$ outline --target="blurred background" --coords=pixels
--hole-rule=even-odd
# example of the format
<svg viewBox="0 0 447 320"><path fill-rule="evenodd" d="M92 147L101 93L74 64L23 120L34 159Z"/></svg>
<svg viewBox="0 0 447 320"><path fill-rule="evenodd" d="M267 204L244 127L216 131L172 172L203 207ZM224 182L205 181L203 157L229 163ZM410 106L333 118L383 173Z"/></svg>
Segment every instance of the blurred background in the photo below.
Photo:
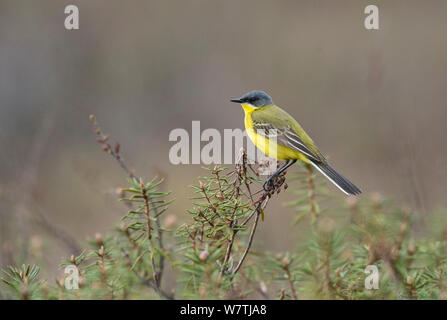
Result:
<svg viewBox="0 0 447 320"><path fill-rule="evenodd" d="M90 114L95 114L103 130L119 143L127 164L146 180L156 175L166 177L164 189L173 191L174 202L169 213L181 221L185 218L185 210L192 207L190 185L197 182L197 176L205 174L200 165L170 165L167 151L174 144L168 141L169 132L175 128L191 129L191 120L201 120L201 128L243 128L243 110L228 100L254 89L262 89L298 120L337 169L368 193L378 192L416 210L422 222L429 213L444 206L447 183L446 116L447 37L447 1L342 1L169 1L58 1L0 0L0 11L0 266L31 261L24 246L43 250L40 258L50 272L57 272L61 258L74 252L86 237L110 231L127 209L118 199L116 190L127 185L127 177L115 161L100 148L88 119ZM256 238L270 250L285 250L294 246L289 237L276 235L297 231L291 224L295 211L282 205L293 196L283 194L274 199ZM80 30L68 31L64 29L64 7L69 4L78 5L80 12ZM364 8L370 4L378 5L380 12L380 31L369 31L364 28ZM334 187L328 186L334 197L345 197Z"/></svg>

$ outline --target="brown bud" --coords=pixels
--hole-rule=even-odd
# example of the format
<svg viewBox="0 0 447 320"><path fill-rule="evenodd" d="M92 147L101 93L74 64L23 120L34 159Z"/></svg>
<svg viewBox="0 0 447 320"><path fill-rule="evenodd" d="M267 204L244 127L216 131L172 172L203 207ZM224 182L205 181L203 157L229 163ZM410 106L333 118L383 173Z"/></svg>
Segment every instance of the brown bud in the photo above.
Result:
<svg viewBox="0 0 447 320"><path fill-rule="evenodd" d="M103 151L108 152L110 151L110 149L108 145L104 144L102 147Z"/></svg>
<svg viewBox="0 0 447 320"><path fill-rule="evenodd" d="M204 250L200 253L199 258L201 261L205 261L209 255L209 252L206 250Z"/></svg>
<svg viewBox="0 0 447 320"><path fill-rule="evenodd" d="M266 293L267 293L268 289L266 285L262 280L259 285L260 287L261 292Z"/></svg>
<svg viewBox="0 0 447 320"><path fill-rule="evenodd" d="M75 256L73 255L70 256L70 262L71 260L72 264L76 264Z"/></svg>
<svg viewBox="0 0 447 320"><path fill-rule="evenodd" d="M124 193L123 188L116 188L115 191L116 195L120 197L124 197L125 194Z"/></svg>
<svg viewBox="0 0 447 320"><path fill-rule="evenodd" d="M289 266L290 262L288 258L286 257L285 256L282 260L282 262L283 268L287 268Z"/></svg>
<svg viewBox="0 0 447 320"><path fill-rule="evenodd" d="M103 237L101 233L96 233L94 237L95 237L95 241L100 245L104 244L103 243Z"/></svg>
<svg viewBox="0 0 447 320"><path fill-rule="evenodd" d="M164 224L166 228L170 228L174 226L177 221L177 217L173 214L168 214L164 220Z"/></svg>
<svg viewBox="0 0 447 320"><path fill-rule="evenodd" d="M120 145L117 141L115 144L114 150L116 154L117 152L117 155L120 151Z"/></svg>
<svg viewBox="0 0 447 320"><path fill-rule="evenodd" d="M46 282L42 282L41 284L41 288L42 292L45 292L45 294L48 289L48 286Z"/></svg>

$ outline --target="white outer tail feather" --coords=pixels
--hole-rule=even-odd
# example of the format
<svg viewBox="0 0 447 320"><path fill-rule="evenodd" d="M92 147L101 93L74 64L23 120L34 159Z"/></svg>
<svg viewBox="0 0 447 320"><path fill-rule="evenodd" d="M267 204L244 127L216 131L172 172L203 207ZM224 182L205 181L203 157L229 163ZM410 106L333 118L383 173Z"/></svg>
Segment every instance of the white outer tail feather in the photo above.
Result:
<svg viewBox="0 0 447 320"><path fill-rule="evenodd" d="M314 167L321 173L336 186L344 193L347 195L351 195L348 193L344 190L331 178L324 172L315 164L311 161L310 162L312 165Z"/></svg>

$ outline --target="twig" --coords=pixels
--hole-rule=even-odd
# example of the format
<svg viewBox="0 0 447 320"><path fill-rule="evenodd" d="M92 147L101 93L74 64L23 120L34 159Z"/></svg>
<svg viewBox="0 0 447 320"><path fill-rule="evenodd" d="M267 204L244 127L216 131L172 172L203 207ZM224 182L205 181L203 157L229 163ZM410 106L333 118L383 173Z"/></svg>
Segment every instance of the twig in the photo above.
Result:
<svg viewBox="0 0 447 320"><path fill-rule="evenodd" d="M233 228L235 222L234 217L235 214L237 210L238 206L236 201L234 209L232 213L230 225L229 226L232 231L231 237L228 245L227 248L223 264L218 276L218 279L222 279L221 278L231 255L231 253L235 238L237 232L238 231Z"/></svg>
<svg viewBox="0 0 447 320"><path fill-rule="evenodd" d="M98 266L100 273L101 282L104 288L107 289L108 286L106 269L105 264L104 257L105 251L103 246L102 245L100 249L98 249L97 253L100 258L100 262Z"/></svg>
<svg viewBox="0 0 447 320"><path fill-rule="evenodd" d="M137 181L137 178L127 166L124 161L120 154L120 144L116 143L114 148L107 142L109 138L109 136L103 133L96 120L96 118L94 115L90 115L90 120L92 123L95 130L95 132L98 136L98 137L97 141L103 145L103 150L108 153L114 158L115 158L121 167L127 174L131 179L136 179Z"/></svg>
<svg viewBox="0 0 447 320"><path fill-rule="evenodd" d="M286 273L288 281L292 294L292 295L295 300L298 300L297 294L295 290L292 278L289 267L289 265L288 263L283 265L283 268Z"/></svg>
<svg viewBox="0 0 447 320"><path fill-rule="evenodd" d="M232 274L234 275L238 272L248 253L252 244L254 236L261 212L266 206L268 203L270 199L270 195L268 195L263 202L260 202L256 207L254 211L258 213L256 214L249 237L249 240L246 248L239 262L235 268Z"/></svg>
<svg viewBox="0 0 447 320"><path fill-rule="evenodd" d="M159 248L161 252L164 252L163 237L163 233L161 229L161 225L159 217L154 218L156 219L155 222L157 227L156 229L158 241ZM160 285L162 278L164 267L164 262L165 260L163 255L159 255L159 264L158 281L159 285Z"/></svg>
<svg viewBox="0 0 447 320"><path fill-rule="evenodd" d="M229 244L228 244L224 260L222 264L222 266L218 276L218 279L222 279L221 278L225 270L227 264L231 255L231 253L237 231L235 230L234 230L231 236L231 238ZM232 227L232 225L229 226Z"/></svg>
<svg viewBox="0 0 447 320"><path fill-rule="evenodd" d="M279 300L284 300L285 296L285 290L286 289L282 288L281 287Z"/></svg>
<svg viewBox="0 0 447 320"><path fill-rule="evenodd" d="M138 180L136 176L129 168L124 161L120 153L120 146L117 142L113 148L109 142L108 143L109 136L104 134L101 129L94 115L90 115L90 120L98 137L98 142L102 144L104 151L108 153L118 162L120 166L132 180ZM155 206L153 206L154 215L155 219L157 236L160 250L163 251L164 248L163 243L163 239L161 227L159 219L159 209ZM160 286L164 270L164 261L165 257L162 255L160 255L159 260L159 269L158 274L155 274L154 277L158 286ZM150 195L147 195L147 207L149 210L149 204L153 204ZM151 238L151 230L149 227L148 234ZM151 260L154 266L155 263L152 255ZM148 219L148 223L150 224L150 219Z"/></svg>
<svg viewBox="0 0 447 320"><path fill-rule="evenodd" d="M154 281L156 286L158 287L160 286L154 257L154 249L152 243L152 233L151 220L149 206L149 198L147 194L146 188L142 180L140 178L140 183L141 193L144 200L145 214L148 232L147 233L148 242L148 246L151 262Z"/></svg>
<svg viewBox="0 0 447 320"><path fill-rule="evenodd" d="M174 300L174 296L165 292L159 287L157 287L155 283L149 279L146 279L139 274L135 269L131 269L135 275L140 281L142 284L154 290L162 297L168 300ZM121 248L123 255L126 259L128 262L128 266L131 267L132 263L131 259L129 255L125 250Z"/></svg>

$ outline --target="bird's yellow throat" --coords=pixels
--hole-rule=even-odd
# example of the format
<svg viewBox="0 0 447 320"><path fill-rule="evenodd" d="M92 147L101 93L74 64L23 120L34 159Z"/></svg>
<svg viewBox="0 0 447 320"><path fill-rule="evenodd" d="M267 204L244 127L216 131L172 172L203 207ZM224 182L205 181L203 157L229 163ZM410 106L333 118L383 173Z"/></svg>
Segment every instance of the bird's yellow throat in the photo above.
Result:
<svg viewBox="0 0 447 320"><path fill-rule="evenodd" d="M248 104L241 104L246 114L249 114L253 112L256 108L257 107L254 107Z"/></svg>

